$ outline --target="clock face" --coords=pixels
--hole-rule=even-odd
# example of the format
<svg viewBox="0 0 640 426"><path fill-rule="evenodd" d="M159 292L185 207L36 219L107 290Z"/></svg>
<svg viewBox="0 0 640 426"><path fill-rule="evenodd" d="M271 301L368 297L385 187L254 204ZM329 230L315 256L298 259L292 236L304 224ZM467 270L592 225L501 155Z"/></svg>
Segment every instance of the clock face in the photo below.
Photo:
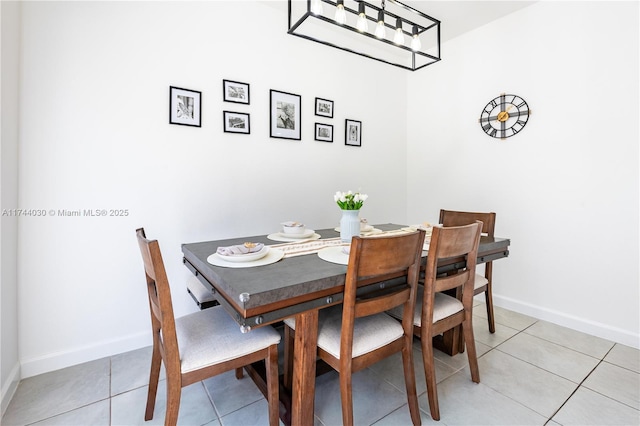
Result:
<svg viewBox="0 0 640 426"><path fill-rule="evenodd" d="M519 96L508 94L502 94L491 101L486 105L481 114L479 121L481 126L485 133L492 137L504 139L513 136L521 131L525 126L531 113L525 100Z"/></svg>

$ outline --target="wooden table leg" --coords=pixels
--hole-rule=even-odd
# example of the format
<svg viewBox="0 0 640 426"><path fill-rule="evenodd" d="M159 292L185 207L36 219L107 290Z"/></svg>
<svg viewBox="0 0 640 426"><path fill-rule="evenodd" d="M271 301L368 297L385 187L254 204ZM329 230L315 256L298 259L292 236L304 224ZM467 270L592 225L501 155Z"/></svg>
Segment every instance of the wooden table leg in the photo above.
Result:
<svg viewBox="0 0 640 426"><path fill-rule="evenodd" d="M295 319L296 323L294 349L294 361L292 391L292 399L291 424L297 426L314 425L314 406L316 363L317 346L318 310L313 310L296 315Z"/></svg>

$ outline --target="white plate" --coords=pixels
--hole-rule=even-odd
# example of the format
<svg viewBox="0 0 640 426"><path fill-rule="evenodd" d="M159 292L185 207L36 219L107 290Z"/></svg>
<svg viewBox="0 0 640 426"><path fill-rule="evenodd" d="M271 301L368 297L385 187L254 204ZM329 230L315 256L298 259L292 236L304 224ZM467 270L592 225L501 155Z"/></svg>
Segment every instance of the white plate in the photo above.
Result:
<svg viewBox="0 0 640 426"><path fill-rule="evenodd" d="M347 265L349 259L349 255L344 252L343 249L344 246L331 246L321 249L317 254L321 259L329 262L338 264Z"/></svg>
<svg viewBox="0 0 640 426"><path fill-rule="evenodd" d="M280 232L277 234L281 237L291 239L301 239L308 238L314 235L315 231L312 229L307 229L302 233L290 233Z"/></svg>
<svg viewBox="0 0 640 426"><path fill-rule="evenodd" d="M360 235L365 236L382 233L383 231L374 227L370 225L366 226L368 227L362 228L361 227L360 234ZM340 232L340 227L333 228L336 232Z"/></svg>
<svg viewBox="0 0 640 426"><path fill-rule="evenodd" d="M260 251L252 253L232 255L222 255L215 253L218 257L227 262L249 262L261 259L268 254L270 248L268 246L264 246Z"/></svg>
<svg viewBox="0 0 640 426"><path fill-rule="evenodd" d="M225 259L230 256L221 256L216 253L209 256L207 260L211 265L232 268L245 268L268 265L279 261L284 255L284 251L276 248L268 250L266 255L259 259L248 262L230 262Z"/></svg>
<svg viewBox="0 0 640 426"><path fill-rule="evenodd" d="M287 235L289 234L279 233L268 234L267 238L274 241L283 242L296 242L301 243L307 241L317 240L321 238L320 234L315 233L307 238L292 238Z"/></svg>

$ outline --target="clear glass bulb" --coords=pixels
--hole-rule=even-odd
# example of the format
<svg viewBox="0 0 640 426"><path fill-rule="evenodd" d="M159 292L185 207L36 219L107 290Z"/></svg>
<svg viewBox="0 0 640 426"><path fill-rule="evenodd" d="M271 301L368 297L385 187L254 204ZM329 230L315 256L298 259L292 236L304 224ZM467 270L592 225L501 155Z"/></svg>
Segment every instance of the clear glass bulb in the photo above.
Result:
<svg viewBox="0 0 640 426"><path fill-rule="evenodd" d="M414 34L411 43L411 49L415 51L417 51L421 49L422 45L418 35L416 34Z"/></svg>
<svg viewBox="0 0 640 426"><path fill-rule="evenodd" d="M394 43L400 45L404 45L404 37L403 32L401 28L397 28L395 32L394 39Z"/></svg>
<svg viewBox="0 0 640 426"><path fill-rule="evenodd" d="M337 7L335 14L334 20L339 24L344 25L346 22L346 13L344 9L344 5L342 4L338 4Z"/></svg>
<svg viewBox="0 0 640 426"><path fill-rule="evenodd" d="M323 11L322 1L320 0L313 0L311 6L311 12L316 15L322 15Z"/></svg>
<svg viewBox="0 0 640 426"><path fill-rule="evenodd" d="M360 31L363 32L367 32L368 30L368 24L365 13L360 13L356 24L356 28Z"/></svg>
<svg viewBox="0 0 640 426"><path fill-rule="evenodd" d="M375 35L376 37L381 39L385 37L385 28L384 21L379 21L377 25L376 24Z"/></svg>

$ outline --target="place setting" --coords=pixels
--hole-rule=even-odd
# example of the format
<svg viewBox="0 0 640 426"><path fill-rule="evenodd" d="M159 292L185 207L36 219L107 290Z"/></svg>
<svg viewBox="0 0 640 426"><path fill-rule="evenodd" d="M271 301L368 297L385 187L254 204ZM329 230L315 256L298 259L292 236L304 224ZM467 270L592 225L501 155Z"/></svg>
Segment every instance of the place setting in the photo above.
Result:
<svg viewBox="0 0 640 426"><path fill-rule="evenodd" d="M283 242L298 242L316 240L321 238L321 236L315 232L315 230L307 228L303 223L295 221L289 221L281 223L281 231L267 235L267 238L274 241Z"/></svg>
<svg viewBox="0 0 640 426"><path fill-rule="evenodd" d="M216 252L209 256L207 260L211 265L232 268L244 268L268 265L279 261L284 255L284 251L264 245L263 243L246 242L241 244L217 248Z"/></svg>
<svg viewBox="0 0 640 426"><path fill-rule="evenodd" d="M348 262L350 254L350 244L344 243L343 245L339 245L327 247L319 250L317 254L319 258L328 262L344 265L348 265Z"/></svg>

